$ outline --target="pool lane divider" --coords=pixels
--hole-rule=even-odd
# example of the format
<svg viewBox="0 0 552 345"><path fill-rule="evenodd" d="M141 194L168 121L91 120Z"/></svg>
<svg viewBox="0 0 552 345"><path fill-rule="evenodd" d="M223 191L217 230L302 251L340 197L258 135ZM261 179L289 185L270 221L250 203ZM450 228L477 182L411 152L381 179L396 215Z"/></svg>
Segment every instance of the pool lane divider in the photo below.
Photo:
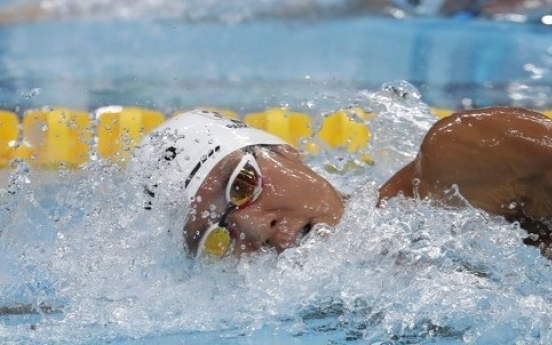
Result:
<svg viewBox="0 0 552 345"><path fill-rule="evenodd" d="M57 108L47 108L31 110L26 113L23 119L23 131L26 141L32 150L31 160L38 166L47 167L58 167L61 163L70 167L74 167L86 162L88 159L89 147L89 143L92 137L92 133L90 125L89 116L87 112L61 107Z"/></svg>
<svg viewBox="0 0 552 345"><path fill-rule="evenodd" d="M142 136L155 128L165 121L165 114L152 110L134 107L108 106L97 109L94 113L93 118L96 124L95 129L95 138L97 152L101 157L111 159L118 162L123 162L128 160L134 147L138 143Z"/></svg>
<svg viewBox="0 0 552 345"><path fill-rule="evenodd" d="M49 107L27 110L21 119L12 111L0 110L0 168L6 168L13 159L22 159L39 168L58 168L62 165L68 168L75 168L91 159L101 158L109 159L122 165L126 164L134 147L139 141L141 137L164 122L167 117L159 111L136 107L106 106L89 113L84 111L63 107ZM313 124L312 115L280 108L272 108L264 111L246 114L242 120L251 126L262 129L278 136L290 144L301 149L308 154L314 154L324 149L340 149L352 154L358 152L357 160L362 163L371 164L372 160L366 149L370 139L369 122L375 115L358 108L348 108L324 116L318 125ZM215 111L232 118L239 119L238 114L230 110L205 107L201 108ZM432 108L434 114L440 117L448 116L452 111L444 109Z"/></svg>
<svg viewBox="0 0 552 345"><path fill-rule="evenodd" d="M0 110L0 167L6 166L10 160L17 157L21 154L19 149L18 151L14 144L18 141L19 136L19 127L18 118L16 114L5 110Z"/></svg>

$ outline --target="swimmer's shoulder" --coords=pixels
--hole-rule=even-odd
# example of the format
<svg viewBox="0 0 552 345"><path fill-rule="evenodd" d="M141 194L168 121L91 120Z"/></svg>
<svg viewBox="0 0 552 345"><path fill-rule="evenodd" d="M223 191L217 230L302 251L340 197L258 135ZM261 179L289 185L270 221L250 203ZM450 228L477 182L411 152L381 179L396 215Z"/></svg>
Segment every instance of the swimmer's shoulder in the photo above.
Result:
<svg viewBox="0 0 552 345"><path fill-rule="evenodd" d="M552 137L552 120L540 113L527 109L515 107L489 107L457 112L436 122L427 133L421 147L422 151L430 149L438 149L453 145L476 145L480 147L486 144L506 143L527 139L535 138Z"/></svg>
<svg viewBox="0 0 552 345"><path fill-rule="evenodd" d="M465 127L473 129L471 130L505 128L516 128L528 126L535 126L544 127L550 131L552 128L552 120L541 113L524 108L514 107L489 107L456 112L438 121L428 132L428 135L439 131L448 130L457 127Z"/></svg>

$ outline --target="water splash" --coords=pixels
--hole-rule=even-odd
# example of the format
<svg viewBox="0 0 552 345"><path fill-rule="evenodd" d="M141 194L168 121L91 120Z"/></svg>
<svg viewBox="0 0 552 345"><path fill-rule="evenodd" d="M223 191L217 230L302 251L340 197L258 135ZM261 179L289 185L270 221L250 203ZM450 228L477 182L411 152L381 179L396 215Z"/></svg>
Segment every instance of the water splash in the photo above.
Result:
<svg viewBox="0 0 552 345"><path fill-rule="evenodd" d="M14 344L45 343L120 343L174 336L181 342L198 338L238 344L241 339L258 340L275 335L298 342L394 344L445 342L455 344L523 343L536 344L552 342L552 278L549 261L540 256L537 249L521 244L525 233L514 225L474 209L442 209L423 201L394 198L381 208L375 208L379 179L397 162L410 159L424 130L432 121L419 97L403 97L416 94L406 83L402 93L386 88L372 93L363 93L363 105L384 115L380 124L372 128L375 139L374 150L385 150L378 140L402 147L388 151L397 159L392 160L380 153L374 166L350 174L355 185L342 223L336 229L319 229L320 234L308 238L302 246L287 250L279 256L272 250L263 250L240 260L227 259L213 265L199 266L185 256L180 232L171 229L181 229L183 220L180 211L171 208L145 211L140 200L141 187L125 176L127 172L100 160L93 161L81 171L50 172L29 170L25 165L18 166L7 179L12 187L0 190L0 252L4 260L0 261L0 341ZM323 169L325 158L309 162L317 169ZM327 175L339 183L342 176ZM385 126L397 126L390 133Z"/></svg>
<svg viewBox="0 0 552 345"><path fill-rule="evenodd" d="M420 92L412 85L403 81L383 85L381 89L375 92L363 91L359 93L358 103L379 115L369 122L373 137L371 149L374 160L381 169L381 175L386 179L407 163L414 159L418 147L427 131L437 119L430 111L428 105L422 102Z"/></svg>

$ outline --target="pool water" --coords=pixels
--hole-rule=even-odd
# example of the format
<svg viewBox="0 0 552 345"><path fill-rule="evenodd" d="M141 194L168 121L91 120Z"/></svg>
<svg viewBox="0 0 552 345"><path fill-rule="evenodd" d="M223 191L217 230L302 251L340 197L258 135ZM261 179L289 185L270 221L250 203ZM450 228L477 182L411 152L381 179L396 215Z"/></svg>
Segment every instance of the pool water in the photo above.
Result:
<svg viewBox="0 0 552 345"><path fill-rule="evenodd" d="M375 207L377 189L392 173L413 158L424 133L437 119L428 106L461 107L463 99L476 104L512 104L544 109L549 107L550 38L547 28L481 21L457 22L438 19L396 21L380 18L346 18L302 22L278 19L249 21L235 25L219 21L192 22L158 17L153 20L102 20L41 23L1 28L0 106L21 113L29 108L60 105L89 110L110 104L135 105L158 109L168 114L177 109L209 105L245 112L278 106L310 113L316 126L328 112L356 105L378 115L367 121L372 137L367 149L375 164L354 164L364 152L349 153L335 148L305 157L308 164L351 196L343 222L334 229L323 229L329 236L316 236L278 256L268 249L239 260L227 259L212 265L200 265L185 256L180 231L183 220L178 209L144 210L141 203L142 191L125 169L105 160L92 160L80 169L39 169L20 161L0 172L0 342L8 344L232 344L546 344L552 342L552 277L550 263L534 248L521 244L525 233L515 225L472 208L440 209L425 201L396 198L380 209Z"/></svg>
<svg viewBox="0 0 552 345"><path fill-rule="evenodd" d="M546 343L552 340L551 264L533 248L520 244L525 233L516 226L468 207L461 209L439 209L424 201L396 198L383 208L375 208L377 187L392 169L414 157L416 146L428 126L436 120L411 86L403 83L393 89L387 88L357 95L365 107L378 110L379 116L369 123L374 139L370 149L376 163L338 174L325 171L325 166L354 158L354 154L334 150L309 158L309 164L352 195L343 222L327 236L316 237L278 256L269 249L239 260L228 259L213 265L202 266L185 257L179 232L183 222L177 210L144 211L139 201L140 189L121 169L101 161L88 164L83 171L35 171L22 162L11 170L2 172L7 185L0 191L1 247L1 305L5 307L0 318L0 340L10 344L104 344L250 344L254 343L331 344L349 343L388 344L430 343L463 344ZM412 97L397 96L397 87L407 91Z"/></svg>
<svg viewBox="0 0 552 345"><path fill-rule="evenodd" d="M0 107L21 112L33 107L62 106L88 110L107 105L137 105L164 111L169 114L178 109L205 106L228 108L243 113L276 106L286 106L296 110L319 114L350 105L355 91L378 88L384 83L405 79L419 88L426 103L436 107L457 109L469 104L483 106L495 104L520 105L541 109L552 107L550 96L552 53L550 49L552 42L548 27L501 22L434 18L417 18L401 21L386 18L356 17L305 20L263 19L234 24L218 21L192 22L173 18L159 19L155 19L70 21L35 23L0 28Z"/></svg>

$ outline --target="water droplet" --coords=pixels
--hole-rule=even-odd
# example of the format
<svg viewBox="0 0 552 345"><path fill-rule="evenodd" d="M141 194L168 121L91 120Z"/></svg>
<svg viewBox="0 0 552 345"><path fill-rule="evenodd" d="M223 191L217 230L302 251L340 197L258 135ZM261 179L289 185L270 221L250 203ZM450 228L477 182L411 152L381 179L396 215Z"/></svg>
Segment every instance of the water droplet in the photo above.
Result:
<svg viewBox="0 0 552 345"><path fill-rule="evenodd" d="M414 194L414 197L418 199L420 198L420 195L418 189L419 186L421 181L420 180L419 178L414 178L412 181L413 190Z"/></svg>
<svg viewBox="0 0 552 345"><path fill-rule="evenodd" d="M41 90L41 88L33 88L28 92L24 92L20 95L24 98L31 98L40 94Z"/></svg>

